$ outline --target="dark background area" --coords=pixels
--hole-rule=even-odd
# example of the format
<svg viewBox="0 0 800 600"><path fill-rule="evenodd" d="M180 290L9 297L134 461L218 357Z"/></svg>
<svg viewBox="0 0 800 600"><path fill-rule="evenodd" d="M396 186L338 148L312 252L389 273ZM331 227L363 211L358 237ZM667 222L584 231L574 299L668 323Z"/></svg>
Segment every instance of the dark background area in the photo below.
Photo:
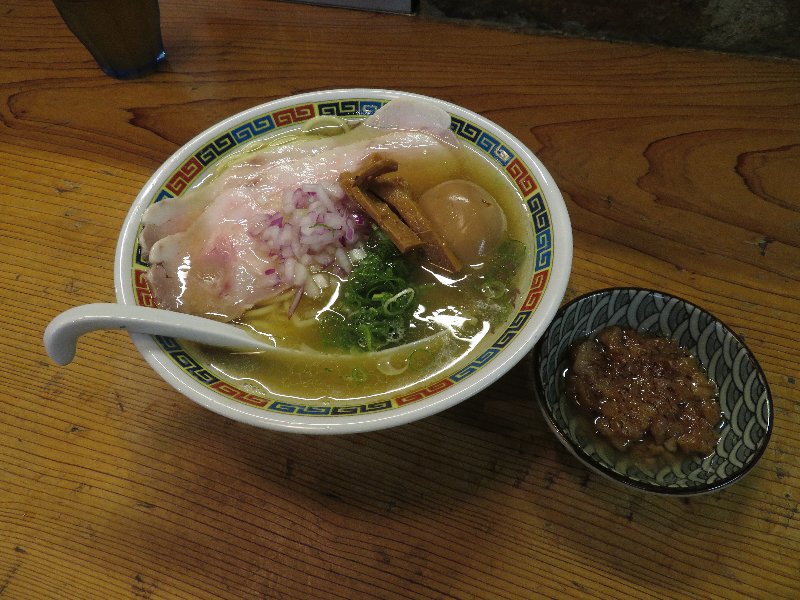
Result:
<svg viewBox="0 0 800 600"><path fill-rule="evenodd" d="M536 33L547 33L598 39L650 43L680 47L700 48L734 53L795 58L800 58L800 0L665 0L658 2L639 0L419 0L419 15L426 18L463 20Z"/></svg>

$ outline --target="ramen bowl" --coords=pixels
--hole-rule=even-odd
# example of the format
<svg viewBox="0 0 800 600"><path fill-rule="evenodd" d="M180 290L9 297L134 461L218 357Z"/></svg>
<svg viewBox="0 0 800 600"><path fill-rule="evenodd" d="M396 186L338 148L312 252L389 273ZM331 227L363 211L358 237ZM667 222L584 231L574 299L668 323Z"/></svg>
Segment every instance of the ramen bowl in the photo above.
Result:
<svg viewBox="0 0 800 600"><path fill-rule="evenodd" d="M646 492L680 496L706 493L719 490L737 481L753 468L765 450L771 434L773 418L772 399L767 381L756 359L739 336L711 314L689 302L663 292L634 288L615 288L596 291L572 300L560 309L534 350L537 397L543 414L552 431L569 451L592 470L615 481ZM576 416L574 401L564 395L564 374L569 365L569 349L575 342L592 337L598 331L614 324L674 340L696 358L707 375L717 386L722 415L718 443L708 456L686 456L679 460L662 462L657 466L643 464L624 452L616 451L596 435L590 422Z"/></svg>
<svg viewBox="0 0 800 600"><path fill-rule="evenodd" d="M381 395L338 401L292 396L275 397L217 371L193 346L178 339L130 333L134 343L151 367L179 392L208 409L235 420L270 429L306 433L333 434L361 432L404 424L452 407L491 384L529 352L555 314L564 294L571 268L572 240L570 221L561 194L544 166L517 138L499 126L469 110L442 100L397 91L368 89L345 89L313 92L279 99L246 110L211 126L180 148L156 171L137 196L122 227L115 259L115 285L118 302L129 305L156 306L146 275L149 265L143 259L139 238L143 214L153 203L174 201L202 182L220 164L246 144L292 133L317 116L338 117L357 124L394 98L412 98L432 103L450 114L450 128L457 140L496 168L519 197L513 218L521 219L526 255L520 289L509 318L459 362L414 385Z"/></svg>

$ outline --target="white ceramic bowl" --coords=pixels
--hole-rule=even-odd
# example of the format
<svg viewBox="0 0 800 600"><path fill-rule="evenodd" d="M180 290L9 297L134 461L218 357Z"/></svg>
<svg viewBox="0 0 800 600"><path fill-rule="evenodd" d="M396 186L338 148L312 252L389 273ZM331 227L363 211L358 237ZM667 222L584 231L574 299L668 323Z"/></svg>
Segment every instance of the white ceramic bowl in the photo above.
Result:
<svg viewBox="0 0 800 600"><path fill-rule="evenodd" d="M266 428L295 432L336 434L368 431L403 424L437 413L466 399L495 381L531 350L555 314L565 292L571 268L572 252L571 226L563 198L544 166L520 141L499 126L477 114L452 103L398 91L367 89L345 89L313 92L279 99L251 108L214 125L184 145L158 169L136 197L122 228L115 259L115 284L118 303L151 306L152 298L143 277L148 266L140 259L138 237L142 215L150 204L178 196L202 179L221 157L253 139L275 135L300 127L305 120L322 114L363 119L389 100L400 97L417 97L438 105L451 115L451 128L461 142L471 146L499 166L524 197L520 210L521 218L531 219L525 242L531 254L530 269L525 275L526 287L510 320L492 339L447 372L385 401L328 405L277 400L240 389L234 381L223 381L212 372L178 340L131 333L134 343L150 365L174 388L206 408L233 419Z"/></svg>

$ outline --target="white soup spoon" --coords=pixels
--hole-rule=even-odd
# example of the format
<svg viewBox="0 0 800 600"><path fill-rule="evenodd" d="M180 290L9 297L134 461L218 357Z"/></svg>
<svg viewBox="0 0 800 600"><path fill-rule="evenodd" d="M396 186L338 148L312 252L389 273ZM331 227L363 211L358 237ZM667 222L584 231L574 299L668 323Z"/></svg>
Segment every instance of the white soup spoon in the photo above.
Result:
<svg viewBox="0 0 800 600"><path fill-rule="evenodd" d="M71 308L59 314L47 326L44 333L44 344L49 357L59 365L66 365L74 359L78 338L83 334L100 329L124 329L131 332L172 337L214 346L243 350L276 350L275 346L261 340L244 330L232 325L197 316L154 308L110 303L95 303Z"/></svg>

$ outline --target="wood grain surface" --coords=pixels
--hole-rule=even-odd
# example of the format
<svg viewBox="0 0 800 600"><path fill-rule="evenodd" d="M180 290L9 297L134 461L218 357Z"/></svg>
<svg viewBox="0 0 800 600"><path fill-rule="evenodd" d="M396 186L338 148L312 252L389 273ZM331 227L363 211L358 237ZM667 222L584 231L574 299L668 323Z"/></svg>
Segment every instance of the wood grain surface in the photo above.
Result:
<svg viewBox="0 0 800 600"><path fill-rule="evenodd" d="M158 74L125 83L103 75L48 2L6 0L0 10L0 320L3 342L0 442L0 599L470 598L800 598L800 151L800 62L754 59L702 52L542 37L406 17L257 0L162 0L162 24L169 60ZM514 133L542 159L564 192L575 231L575 258L567 298L606 286L649 286L681 296L713 312L746 339L767 374L776 406L773 439L759 464L744 480L721 492L685 500L636 493L593 475L567 453L545 425L534 402L529 356L496 384L451 410L399 429L341 437L310 437L272 433L224 419L180 396L148 367L123 332L94 333L82 338L74 364L59 368L47 359L40 338L53 315L73 305L114 300L112 267L116 239L130 203L149 176L174 150L204 128L241 109L300 91L353 86L403 89L453 101L488 117Z"/></svg>

